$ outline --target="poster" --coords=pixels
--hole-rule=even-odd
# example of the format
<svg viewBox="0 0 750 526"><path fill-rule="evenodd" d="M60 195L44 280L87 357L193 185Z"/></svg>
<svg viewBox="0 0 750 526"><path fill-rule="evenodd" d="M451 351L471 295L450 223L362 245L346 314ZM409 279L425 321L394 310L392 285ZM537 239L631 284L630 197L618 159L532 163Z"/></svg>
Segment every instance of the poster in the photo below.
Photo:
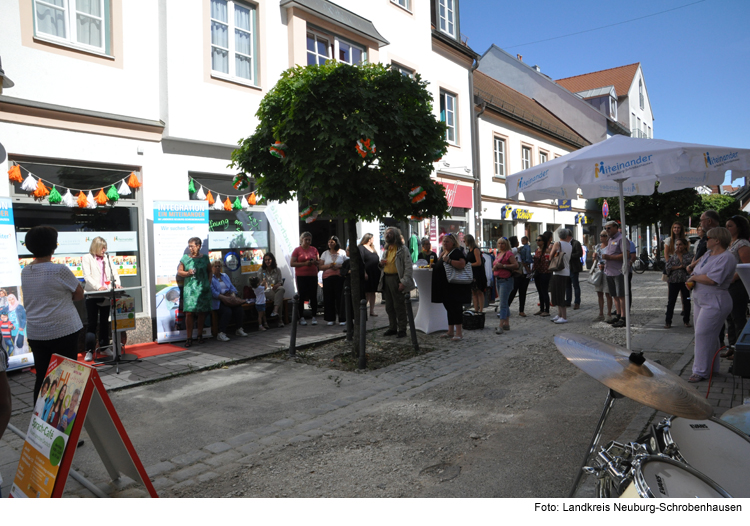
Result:
<svg viewBox="0 0 750 526"><path fill-rule="evenodd" d="M41 389L38 400L33 412L15 478L10 492L12 497L47 498L52 496L61 462L69 442L69 438L75 423L80 404L90 373L89 367L71 360L62 360L61 362L53 361ZM75 448L75 442L71 447Z"/></svg>
<svg viewBox="0 0 750 526"><path fill-rule="evenodd" d="M116 300L116 331L120 331L135 330L135 300L131 297L121 297Z"/></svg>
<svg viewBox="0 0 750 526"><path fill-rule="evenodd" d="M9 356L8 371L33 366L34 360L26 338L26 312L21 302L20 285L21 285L12 202L10 198L0 198L0 329L2 336L0 343L6 350Z"/></svg>
<svg viewBox="0 0 750 526"><path fill-rule="evenodd" d="M89 253L91 243L95 237L101 237L107 241L108 253L138 252L137 232L133 231L107 231L105 232L58 232L58 247L55 254L62 255L81 255ZM25 246L25 237L26 233L20 231L17 235L16 245L19 256L32 256Z"/></svg>
<svg viewBox="0 0 750 526"><path fill-rule="evenodd" d="M155 270L157 339L158 343L184 340L188 337L184 322L184 316L180 311L180 296L181 292L176 279L176 272L181 259L187 252L188 240L192 237L199 237L202 241L201 253L208 255L208 238L209 228L208 205L206 201L190 200L192 201L154 201L154 246L159 248L155 252Z"/></svg>

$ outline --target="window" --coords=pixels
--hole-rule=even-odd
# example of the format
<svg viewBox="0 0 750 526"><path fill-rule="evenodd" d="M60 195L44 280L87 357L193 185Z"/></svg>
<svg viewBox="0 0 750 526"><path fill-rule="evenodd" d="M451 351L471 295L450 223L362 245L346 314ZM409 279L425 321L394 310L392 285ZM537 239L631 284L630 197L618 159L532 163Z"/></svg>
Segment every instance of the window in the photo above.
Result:
<svg viewBox="0 0 750 526"><path fill-rule="evenodd" d="M109 53L109 0L33 0L34 12L35 35L55 42L68 44L87 50L102 53Z"/></svg>
<svg viewBox="0 0 750 526"><path fill-rule="evenodd" d="M338 61L352 65L356 65L366 60L366 53L365 48L337 37L328 37L315 33L311 32L307 34L307 65L321 65L334 56Z"/></svg>
<svg viewBox="0 0 750 526"><path fill-rule="evenodd" d="M652 130L651 126L648 126L648 138L653 138L652 131Z"/></svg>
<svg viewBox="0 0 750 526"><path fill-rule="evenodd" d="M548 156L547 152L544 152L540 151L539 156L539 164L547 162L548 158Z"/></svg>
<svg viewBox="0 0 750 526"><path fill-rule="evenodd" d="M317 35L308 32L307 39L307 65L322 65L330 58L329 51L329 42L325 39Z"/></svg>
<svg viewBox="0 0 750 526"><path fill-rule="evenodd" d="M505 158L506 144L505 139L503 139L495 136L494 141L494 173L495 177L506 177L506 167Z"/></svg>
<svg viewBox="0 0 750 526"><path fill-rule="evenodd" d="M455 38L457 36L455 24L456 24L455 13L455 0L439 0L439 7L438 26L441 31Z"/></svg>
<svg viewBox="0 0 750 526"><path fill-rule="evenodd" d="M456 96L441 90L440 93L440 120L447 124L446 139L450 144L457 144L456 123L456 119L455 115L456 107Z"/></svg>
<svg viewBox="0 0 750 526"><path fill-rule="evenodd" d="M211 0L211 53L212 71L219 74L223 74L233 78L243 79L257 85L257 62L255 50L256 23L255 8L245 4L228 0Z"/></svg>
<svg viewBox="0 0 750 526"><path fill-rule="evenodd" d="M527 169L531 167L531 148L529 147L523 146L522 149L522 169Z"/></svg>
<svg viewBox="0 0 750 526"><path fill-rule="evenodd" d="M414 70L393 62L391 65L392 68L398 71L403 75L412 78L414 78L415 72Z"/></svg>
<svg viewBox="0 0 750 526"><path fill-rule="evenodd" d="M391 2L400 6L408 10L410 10L411 6L411 0L391 0Z"/></svg>
<svg viewBox="0 0 750 526"><path fill-rule="evenodd" d="M643 84L641 79L639 79L639 93L640 109L643 110L644 108L644 101Z"/></svg>
<svg viewBox="0 0 750 526"><path fill-rule="evenodd" d="M610 116L613 120L617 120L617 105L616 100L614 97L610 97Z"/></svg>

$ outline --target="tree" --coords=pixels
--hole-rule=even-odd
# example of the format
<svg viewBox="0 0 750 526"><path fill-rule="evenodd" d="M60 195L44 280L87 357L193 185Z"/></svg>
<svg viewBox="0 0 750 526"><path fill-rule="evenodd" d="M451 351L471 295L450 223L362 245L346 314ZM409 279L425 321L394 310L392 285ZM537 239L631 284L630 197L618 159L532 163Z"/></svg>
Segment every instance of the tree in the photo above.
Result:
<svg viewBox="0 0 750 526"><path fill-rule="evenodd" d="M380 64L347 65L328 61L325 65L292 68L284 72L276 85L263 99L256 115L260 121L253 135L241 141L232 155L233 166L255 177L258 193L265 198L284 202L296 197L302 205L332 216L346 218L352 265L352 298L360 298L359 268L362 263L357 246L356 223L358 219L374 220L389 215L401 221L413 216L446 216L448 207L443 187L430 177L434 163L446 153L445 124L437 120L432 111L432 96L419 76L411 78ZM268 149L278 143L275 157ZM359 329L358 316L354 316L356 333Z"/></svg>
<svg viewBox="0 0 750 526"><path fill-rule="evenodd" d="M741 204L733 196L718 194L700 195L700 201L694 207L692 211L693 224L697 225L699 221L701 214L707 210L714 210L719 214L721 227L725 225L727 220L735 215L748 216L741 209Z"/></svg>
<svg viewBox="0 0 750 526"><path fill-rule="evenodd" d="M648 196L633 196L624 198L626 217L626 224L634 226L656 224L660 222L664 225L670 225L676 221L684 222L687 227L688 219L693 213L695 208L700 202L700 196L694 188L689 188L665 193L655 192ZM619 199L615 198L608 198L609 216L615 218L620 218ZM605 199L600 198L597 201L600 207Z"/></svg>

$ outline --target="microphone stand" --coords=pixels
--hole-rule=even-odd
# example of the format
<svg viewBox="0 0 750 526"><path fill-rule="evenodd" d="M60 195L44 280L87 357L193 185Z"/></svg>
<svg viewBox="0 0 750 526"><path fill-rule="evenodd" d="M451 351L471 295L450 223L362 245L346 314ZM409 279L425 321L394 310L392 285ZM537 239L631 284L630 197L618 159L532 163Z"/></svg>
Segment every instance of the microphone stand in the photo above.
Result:
<svg viewBox="0 0 750 526"><path fill-rule="evenodd" d="M110 271L110 291L111 295L110 304L110 308L112 340L112 347L114 356L112 360L101 362L104 365L115 365L116 369L116 374L119 374L119 367L120 363L142 362L137 356L132 354L122 354L121 351L120 337L117 331L117 314L116 303L117 299L115 275L112 267L110 254L106 254L107 261Z"/></svg>

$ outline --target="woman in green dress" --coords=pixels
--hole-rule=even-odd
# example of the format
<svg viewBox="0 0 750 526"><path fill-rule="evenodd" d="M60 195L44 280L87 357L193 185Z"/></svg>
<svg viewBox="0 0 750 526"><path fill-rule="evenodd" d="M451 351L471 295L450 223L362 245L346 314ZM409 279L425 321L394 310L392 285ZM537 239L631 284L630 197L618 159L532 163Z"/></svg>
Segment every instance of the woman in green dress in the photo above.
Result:
<svg viewBox="0 0 750 526"><path fill-rule="evenodd" d="M193 316L197 312L198 343L204 343L203 332L206 313L211 311L211 303L212 297L210 288L211 278L211 267L209 257L200 253L202 242L199 237L193 237L189 239L188 246L190 253L183 256L178 267L178 276L184 278L183 299L183 309L186 314L187 339L184 347L192 346Z"/></svg>

